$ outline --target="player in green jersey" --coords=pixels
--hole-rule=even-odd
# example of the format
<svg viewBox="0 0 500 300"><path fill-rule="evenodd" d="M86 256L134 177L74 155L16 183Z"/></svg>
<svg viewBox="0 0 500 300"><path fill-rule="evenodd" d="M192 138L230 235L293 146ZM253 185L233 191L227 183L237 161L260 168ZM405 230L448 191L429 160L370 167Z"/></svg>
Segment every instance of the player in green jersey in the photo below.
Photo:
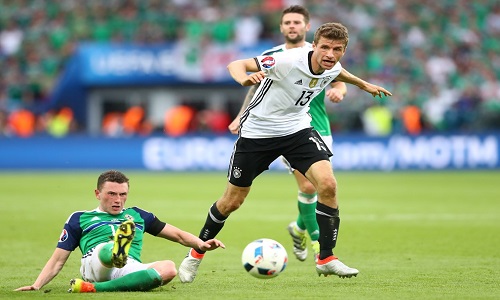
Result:
<svg viewBox="0 0 500 300"><path fill-rule="evenodd" d="M285 163L295 178L298 186L298 208L299 212L296 221L291 222L288 226L288 230L294 242L294 253L297 259L304 261L307 257L308 251L306 243L306 231L311 239L311 245L316 259L319 252L319 227L317 223L315 210L317 201L317 192L313 185L304 175L290 167L288 163L284 160ZM306 42L306 33L310 30L309 13L307 9L299 5L293 5L283 10L280 26L280 30L285 39L285 43L263 52L263 55L270 55L277 52L281 52L290 49L302 47L313 47L310 43ZM347 91L346 84L342 82L333 82L328 92L324 90L310 102L310 106L309 113L312 119L311 125L321 136L332 152L332 139L329 119L325 107L325 96L331 101L337 103L342 101ZM257 89L258 85L254 85L249 89L239 114L229 126L230 131L235 134L239 133L240 116L247 107L254 94Z"/></svg>
<svg viewBox="0 0 500 300"><path fill-rule="evenodd" d="M168 283L178 274L173 260L165 260L148 263L142 263L141 258L144 232L176 242L188 247L198 247L205 251L226 247L218 239L212 239L205 242L192 234L160 221L154 214L136 207L124 208L129 190L129 180L122 172L111 170L103 173L99 176L95 193L99 205L96 209L89 211L78 211L73 213L66 222L56 248L54 252L32 285L21 287L15 291L39 290L47 284L60 272L73 250L79 247L82 254L80 273L83 279L72 279L69 292L145 291L155 288Z"/></svg>

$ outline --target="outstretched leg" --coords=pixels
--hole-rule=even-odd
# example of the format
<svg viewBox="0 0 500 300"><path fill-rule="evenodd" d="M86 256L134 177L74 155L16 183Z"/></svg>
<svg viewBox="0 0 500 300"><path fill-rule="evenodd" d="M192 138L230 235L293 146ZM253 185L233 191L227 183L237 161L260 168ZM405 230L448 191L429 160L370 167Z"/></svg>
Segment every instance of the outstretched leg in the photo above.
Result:
<svg viewBox="0 0 500 300"><path fill-rule="evenodd" d="M251 187L238 187L228 182L226 190L221 198L211 206L204 225L198 237L204 241L217 237L216 236L222 229L229 214L239 208L248 194ZM179 266L179 279L184 283L189 283L195 280L199 266L205 254L205 252L198 249L190 249L186 256Z"/></svg>
<svg viewBox="0 0 500 300"><path fill-rule="evenodd" d="M106 292L117 291L147 291L162 285L162 278L158 272L154 269L148 269L134 272L119 278L103 282L95 282L93 283L84 281L80 279L70 279L70 288L67 292L74 293Z"/></svg>

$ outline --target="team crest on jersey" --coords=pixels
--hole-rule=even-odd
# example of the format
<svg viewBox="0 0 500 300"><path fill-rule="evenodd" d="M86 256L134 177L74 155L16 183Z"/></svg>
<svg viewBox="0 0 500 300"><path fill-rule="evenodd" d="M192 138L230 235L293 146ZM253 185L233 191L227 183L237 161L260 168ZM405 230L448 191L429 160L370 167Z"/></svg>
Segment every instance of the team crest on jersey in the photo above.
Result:
<svg viewBox="0 0 500 300"><path fill-rule="evenodd" d="M240 178L241 176L241 174L242 170L240 168L236 167L234 167L233 172L233 177L236 178Z"/></svg>
<svg viewBox="0 0 500 300"><path fill-rule="evenodd" d="M68 236L68 231L67 233L66 229L63 229L59 239L59 242L63 242L67 240L69 235Z"/></svg>
<svg viewBox="0 0 500 300"><path fill-rule="evenodd" d="M320 85L321 88L323 88L330 82L332 78L331 76L326 76L328 77L325 77L322 81Z"/></svg>
<svg viewBox="0 0 500 300"><path fill-rule="evenodd" d="M127 214L124 216L127 220L133 220L133 217L131 215Z"/></svg>
<svg viewBox="0 0 500 300"><path fill-rule="evenodd" d="M275 61L273 57L271 56L266 56L268 57L264 57L261 61L262 66L267 69L268 69L272 68L275 64Z"/></svg>
<svg viewBox="0 0 500 300"><path fill-rule="evenodd" d="M315 87L318 81L318 79L316 78L314 78L310 81L309 86L311 88Z"/></svg>

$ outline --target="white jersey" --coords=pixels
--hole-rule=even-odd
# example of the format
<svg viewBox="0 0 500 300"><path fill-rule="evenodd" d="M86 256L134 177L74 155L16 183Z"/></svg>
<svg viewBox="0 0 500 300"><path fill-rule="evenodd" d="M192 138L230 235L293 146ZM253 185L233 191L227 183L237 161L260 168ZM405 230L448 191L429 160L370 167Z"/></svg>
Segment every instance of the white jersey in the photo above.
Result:
<svg viewBox="0 0 500 300"><path fill-rule="evenodd" d="M341 64L337 63L331 70L326 70L321 74L313 74L310 62L311 49L307 47L291 49L283 52L275 53L271 56L257 56L255 59L260 69L266 73L266 78L261 82L250 103L240 119L241 136L247 138L268 138L286 136L297 132L303 129L311 127L311 118L308 113L310 101L338 76L342 68Z"/></svg>
<svg viewBox="0 0 500 300"><path fill-rule="evenodd" d="M289 49L286 48L286 44L284 43L280 45L279 45L265 51L261 54L261 56L270 55L280 52L288 51ZM298 47L292 48L291 49L301 48L305 48L312 49L312 44L306 41L302 47Z"/></svg>

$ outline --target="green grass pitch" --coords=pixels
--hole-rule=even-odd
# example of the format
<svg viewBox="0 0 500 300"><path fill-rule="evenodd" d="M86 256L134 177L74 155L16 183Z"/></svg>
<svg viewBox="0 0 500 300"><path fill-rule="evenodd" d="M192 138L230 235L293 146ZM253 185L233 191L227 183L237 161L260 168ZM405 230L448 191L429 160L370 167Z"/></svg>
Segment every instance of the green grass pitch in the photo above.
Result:
<svg viewBox="0 0 500 300"><path fill-rule="evenodd" d="M75 251L59 275L40 291L12 292L15 288L33 283L41 269L52 253L64 223L72 211L93 209L98 205L93 192L99 172L69 172L0 172L1 223L0 264L0 299L60 299L64 298L121 299L427 299L500 299L500 171L472 172L399 172L389 173L367 172L336 172L342 224L335 253L343 262L360 270L358 278L317 277L312 256L304 262L297 261L292 252L292 243L286 230L286 225L296 217L296 186L291 174L267 172L257 178L249 195L242 207L231 215L218 237L228 248L208 253L201 265L198 277L192 284L181 284L177 277L167 285L147 293L106 293L87 295L67 295L69 279L79 276L80 252ZM127 206L138 206L155 213L160 219L197 235L205 219L209 207L223 192L226 182L225 173L171 173L124 171L132 181ZM289 258L288 267L278 277L267 280L255 279L245 272L241 264L241 253L247 242L263 237L275 239L287 247ZM147 262L171 258L178 266L187 252L187 247L147 235L142 259Z"/></svg>

